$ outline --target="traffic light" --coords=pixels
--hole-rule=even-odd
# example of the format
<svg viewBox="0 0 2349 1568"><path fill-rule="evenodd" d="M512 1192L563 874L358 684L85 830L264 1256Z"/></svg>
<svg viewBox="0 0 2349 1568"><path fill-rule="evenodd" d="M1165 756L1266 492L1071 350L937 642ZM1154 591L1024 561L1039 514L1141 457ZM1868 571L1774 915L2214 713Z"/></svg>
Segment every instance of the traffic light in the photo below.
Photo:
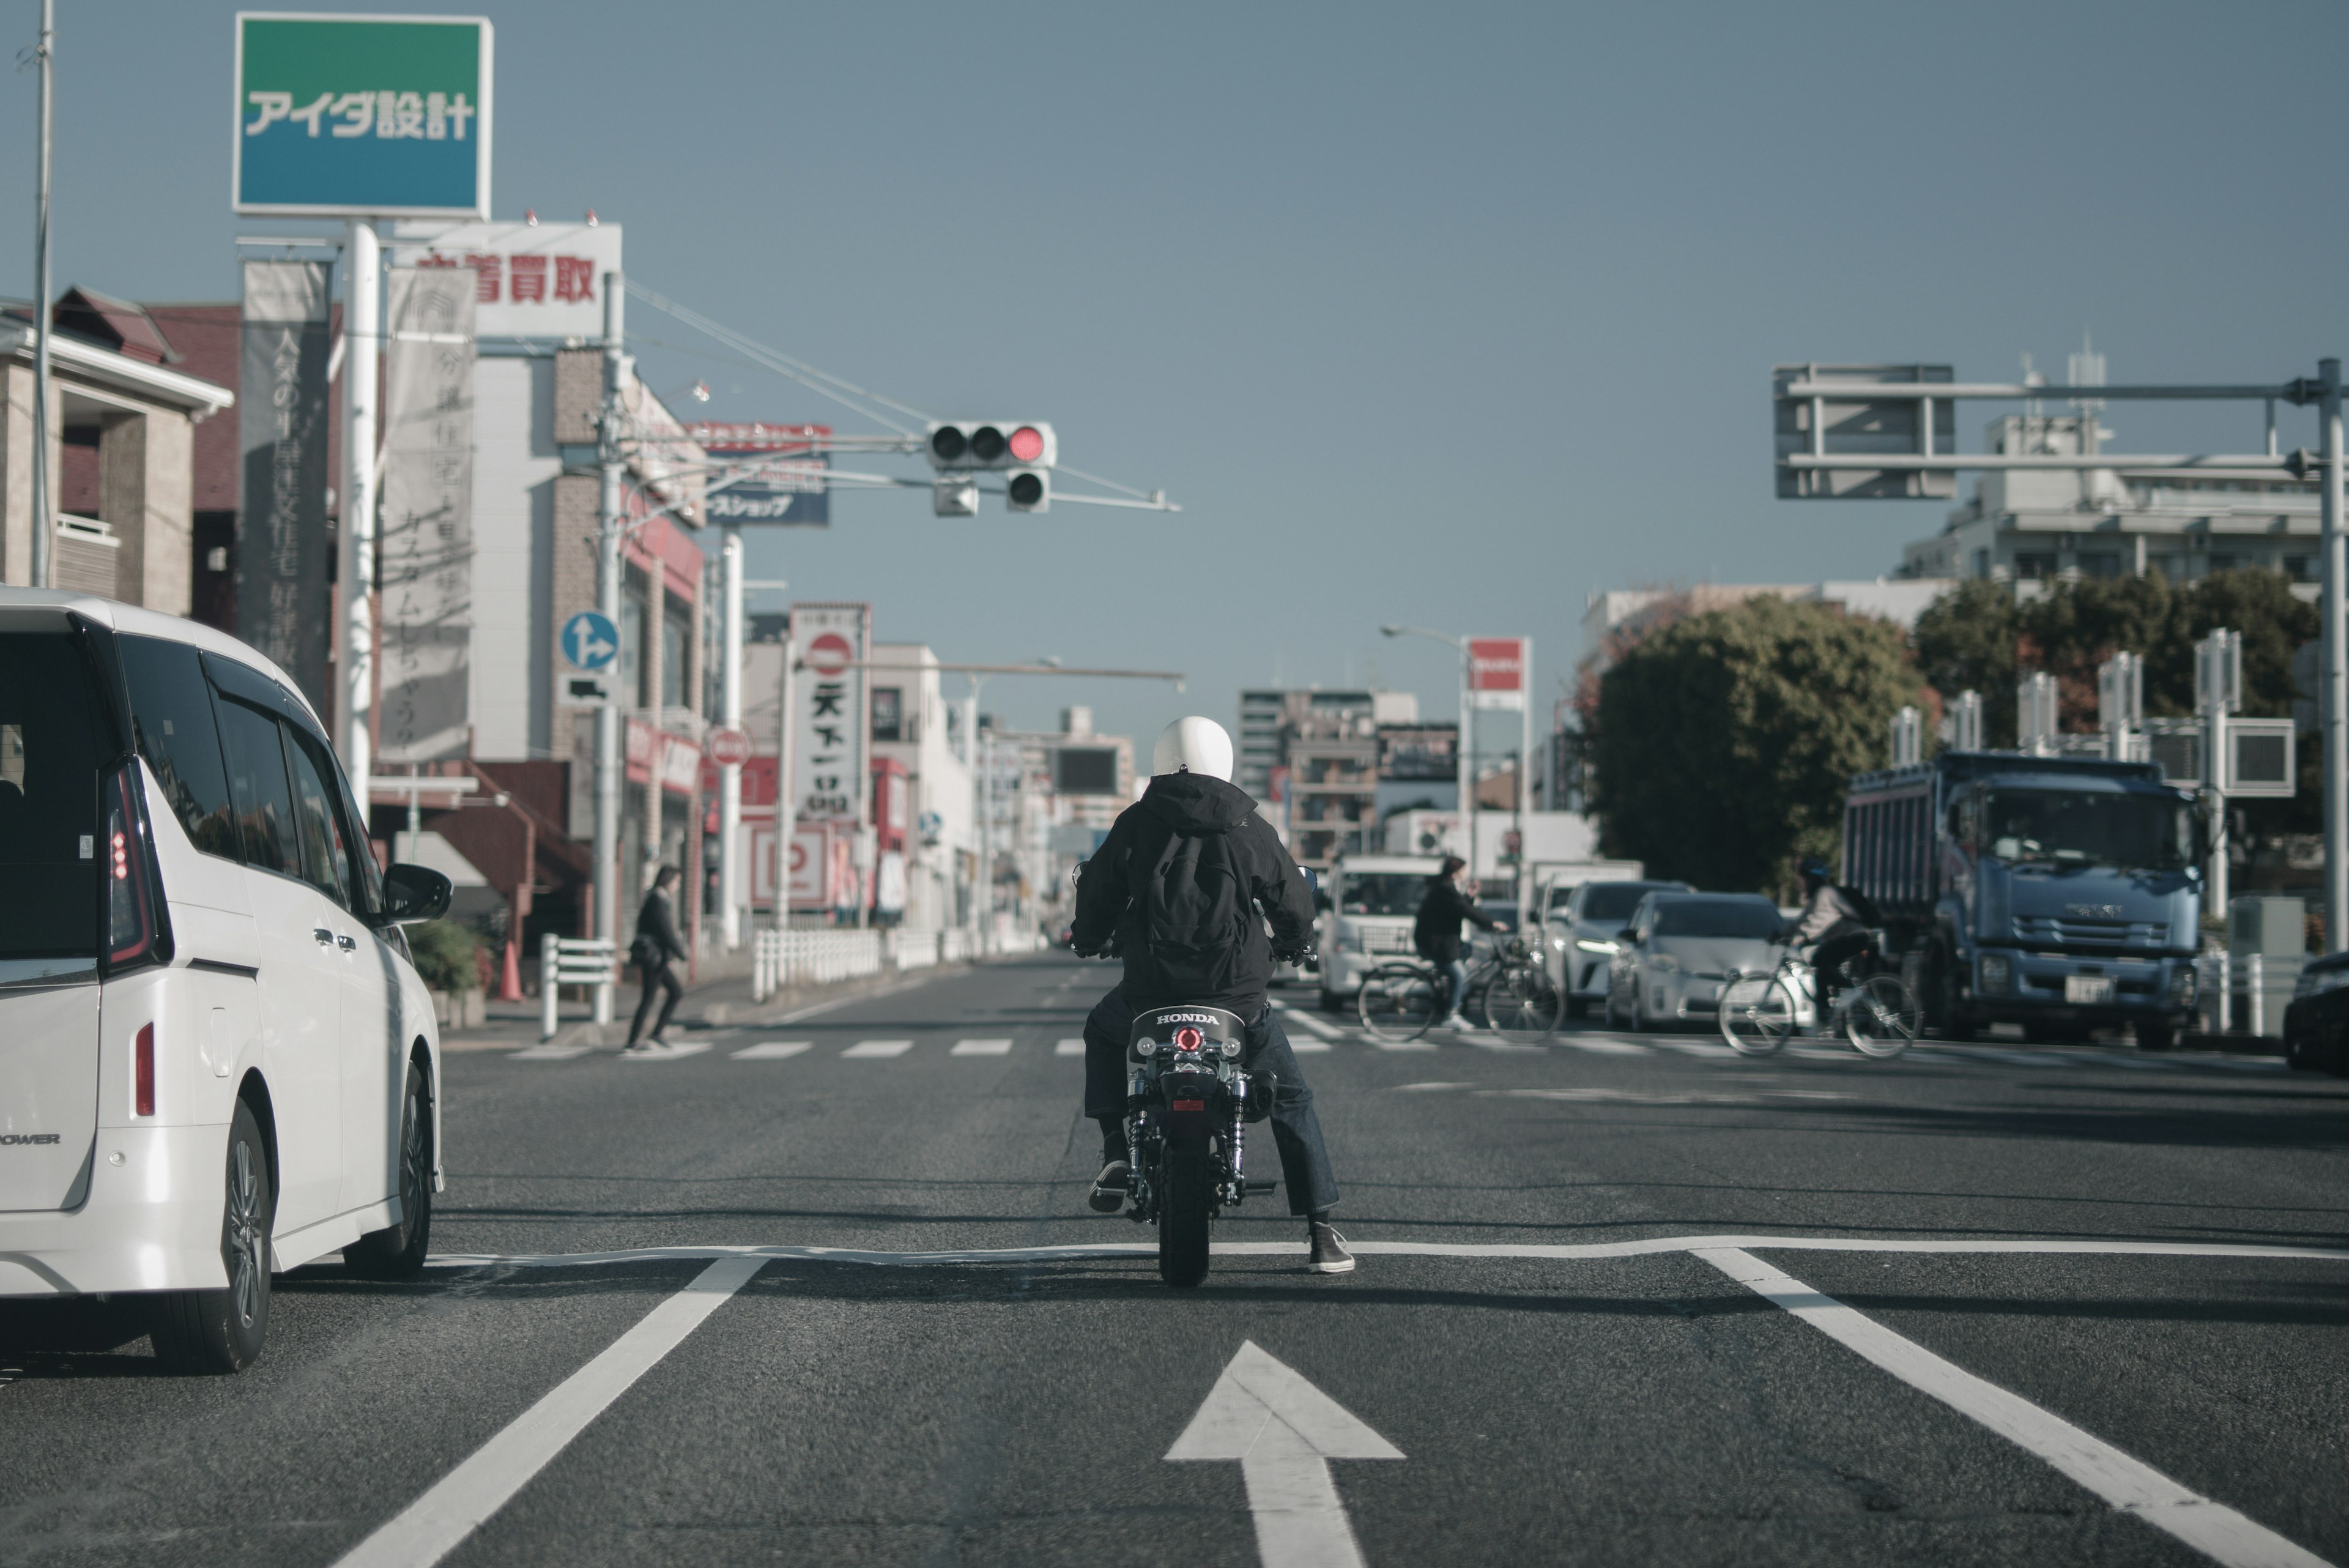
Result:
<svg viewBox="0 0 2349 1568"><path fill-rule="evenodd" d="M926 450L934 467L942 471L935 509L941 515L968 514L947 510L945 499L950 489L960 494L954 477L981 472L1001 472L1007 474L1007 501L1010 511L1038 513L1050 510L1050 471L1057 461L1057 443L1051 425L1039 421L955 421L930 424Z"/></svg>

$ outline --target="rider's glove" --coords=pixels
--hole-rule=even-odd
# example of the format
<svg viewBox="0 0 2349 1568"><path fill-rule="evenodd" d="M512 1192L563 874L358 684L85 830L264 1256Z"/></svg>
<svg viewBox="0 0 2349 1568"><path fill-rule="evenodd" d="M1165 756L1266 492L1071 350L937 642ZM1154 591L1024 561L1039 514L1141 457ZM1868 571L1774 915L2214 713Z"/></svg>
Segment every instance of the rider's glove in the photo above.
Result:
<svg viewBox="0 0 2349 1568"><path fill-rule="evenodd" d="M1275 951L1274 956L1278 962L1304 967L1318 962L1318 952L1310 943L1289 950Z"/></svg>

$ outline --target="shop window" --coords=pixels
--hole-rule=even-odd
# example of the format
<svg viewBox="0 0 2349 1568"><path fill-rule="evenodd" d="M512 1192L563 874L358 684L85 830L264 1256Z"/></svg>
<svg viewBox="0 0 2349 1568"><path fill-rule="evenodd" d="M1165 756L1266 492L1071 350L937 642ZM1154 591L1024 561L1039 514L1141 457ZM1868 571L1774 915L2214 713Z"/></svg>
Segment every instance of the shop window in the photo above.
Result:
<svg viewBox="0 0 2349 1568"><path fill-rule="evenodd" d="M661 633L661 707L666 709L688 706L688 655L691 623L689 608L678 603L664 606Z"/></svg>
<svg viewBox="0 0 2349 1568"><path fill-rule="evenodd" d="M903 693L901 689L876 687L872 693L872 739L875 742L897 742L905 739L903 711Z"/></svg>
<svg viewBox="0 0 2349 1568"><path fill-rule="evenodd" d="M620 689L636 707L650 706L648 686L650 662L646 646L646 597L644 582L636 573L630 571L621 596L619 672Z"/></svg>

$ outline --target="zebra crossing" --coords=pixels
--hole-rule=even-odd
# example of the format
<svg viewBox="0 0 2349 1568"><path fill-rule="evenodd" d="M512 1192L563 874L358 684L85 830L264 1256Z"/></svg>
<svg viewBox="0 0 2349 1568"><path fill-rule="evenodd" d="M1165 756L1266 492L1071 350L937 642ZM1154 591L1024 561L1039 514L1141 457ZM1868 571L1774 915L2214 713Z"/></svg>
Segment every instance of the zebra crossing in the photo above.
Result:
<svg viewBox="0 0 2349 1568"><path fill-rule="evenodd" d="M1489 1031L1433 1031L1414 1041L1388 1041L1297 1008L1280 1005L1293 1050L1302 1054L1345 1051L1383 1054L1417 1055L1468 1050L1490 1054L1578 1054L1619 1060L1677 1055L1724 1061L1738 1057L1724 1043L1700 1035L1630 1034L1599 1032L1560 1033L1539 1044L1505 1041ZM683 1040L655 1054L620 1056L632 1064L658 1064L711 1054L734 1062L779 1062L816 1054L848 1061L887 1061L943 1052L949 1058L1011 1059L1049 1052L1053 1057L1082 1057L1086 1046L1081 1037L967 1036L885 1037L827 1040L755 1038L755 1031L720 1031L713 1040ZM2155 1056L2124 1048L2002 1046L1936 1041L1913 1047L1896 1062L1875 1064L1897 1070L1900 1063L1981 1068L2096 1069L2159 1074L2208 1069L2230 1073L2282 1075L2289 1070L2278 1059L2182 1052ZM1790 1042L1777 1056L1805 1061L1853 1064L1866 1061L1837 1041ZM511 1060L536 1063L571 1062L612 1052L585 1045L534 1045L507 1054Z"/></svg>

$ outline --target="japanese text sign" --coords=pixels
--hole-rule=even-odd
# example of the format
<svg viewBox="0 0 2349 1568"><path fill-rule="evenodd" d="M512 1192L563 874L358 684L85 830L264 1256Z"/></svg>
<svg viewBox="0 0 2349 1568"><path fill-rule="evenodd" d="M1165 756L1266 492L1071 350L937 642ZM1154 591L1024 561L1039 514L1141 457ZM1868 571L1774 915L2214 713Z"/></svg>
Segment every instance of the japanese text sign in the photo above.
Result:
<svg viewBox="0 0 2349 1568"><path fill-rule="evenodd" d="M492 25L481 18L364 16L241 13L236 17L235 105L232 176L233 211L247 214L487 217L491 196Z"/></svg>
<svg viewBox="0 0 2349 1568"><path fill-rule="evenodd" d="M481 338L599 339L604 336L604 293L605 275L622 269L620 224L502 223L447 225L409 222L397 227L390 246L394 265L472 270L475 286L476 332Z"/></svg>
<svg viewBox="0 0 2349 1568"><path fill-rule="evenodd" d="M1472 638L1468 639L1471 705L1479 710L1519 710L1525 707L1531 658L1530 639L1516 638Z"/></svg>
<svg viewBox="0 0 2349 1568"><path fill-rule="evenodd" d="M791 621L791 654L803 663L795 684L795 731L792 742L795 816L802 822L864 822L869 792L865 780L869 743L864 671L857 667L868 657L870 607L861 604L794 605Z"/></svg>
<svg viewBox="0 0 2349 1568"><path fill-rule="evenodd" d="M707 519L719 524L828 525L828 455L821 449L833 433L828 426L703 421L688 425L687 432L719 466L707 476Z"/></svg>

